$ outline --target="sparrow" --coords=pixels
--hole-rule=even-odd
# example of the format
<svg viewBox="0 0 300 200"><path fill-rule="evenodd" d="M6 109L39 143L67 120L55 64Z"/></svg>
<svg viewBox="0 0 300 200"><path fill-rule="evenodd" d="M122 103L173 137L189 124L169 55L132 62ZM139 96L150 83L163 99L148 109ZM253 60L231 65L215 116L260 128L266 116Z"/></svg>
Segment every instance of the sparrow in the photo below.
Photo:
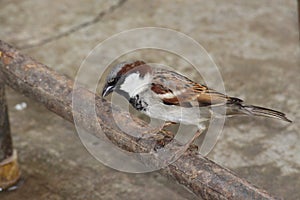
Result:
<svg viewBox="0 0 300 200"><path fill-rule="evenodd" d="M111 93L115 92L126 98L131 105L137 110L147 115L151 118L155 118L172 123L182 123L188 125L197 125L201 130L203 122L215 118L227 116L239 116L243 115L268 117L282 120L287 122L291 122L284 113L267 108L251 105L244 104L243 100L220 93L204 85L193 81L180 73L161 67L153 67L143 61L133 61L120 63L113 67L107 77L102 93L102 97L105 97ZM218 112L218 108L223 107L225 107L225 112Z"/></svg>

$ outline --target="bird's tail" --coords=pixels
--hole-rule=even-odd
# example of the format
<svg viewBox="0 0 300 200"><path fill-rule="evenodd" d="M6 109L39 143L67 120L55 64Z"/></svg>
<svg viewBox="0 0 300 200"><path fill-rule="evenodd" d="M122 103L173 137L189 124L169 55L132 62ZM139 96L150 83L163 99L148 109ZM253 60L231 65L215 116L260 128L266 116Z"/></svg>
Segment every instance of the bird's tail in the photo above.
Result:
<svg viewBox="0 0 300 200"><path fill-rule="evenodd" d="M262 107L250 105L245 105L239 104L240 108L239 110L244 113L248 115L261 116L278 119L283 120L288 122L292 122L292 121L288 119L284 113L274 110Z"/></svg>

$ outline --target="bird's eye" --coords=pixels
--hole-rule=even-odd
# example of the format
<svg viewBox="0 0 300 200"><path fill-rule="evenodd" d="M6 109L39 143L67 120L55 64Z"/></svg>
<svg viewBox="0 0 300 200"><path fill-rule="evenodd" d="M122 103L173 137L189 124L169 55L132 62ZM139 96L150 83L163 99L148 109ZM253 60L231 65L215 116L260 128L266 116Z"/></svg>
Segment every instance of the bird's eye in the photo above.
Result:
<svg viewBox="0 0 300 200"><path fill-rule="evenodd" d="M113 78L108 80L108 84L113 84L115 81L115 79Z"/></svg>

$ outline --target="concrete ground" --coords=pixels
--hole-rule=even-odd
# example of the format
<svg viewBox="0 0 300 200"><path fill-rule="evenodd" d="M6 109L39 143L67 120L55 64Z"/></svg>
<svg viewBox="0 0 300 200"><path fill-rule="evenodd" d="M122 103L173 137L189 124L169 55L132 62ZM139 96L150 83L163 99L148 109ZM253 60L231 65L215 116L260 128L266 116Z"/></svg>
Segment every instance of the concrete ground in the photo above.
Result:
<svg viewBox="0 0 300 200"><path fill-rule="evenodd" d="M45 1L23 0L0 0L0 39L17 46L25 53L60 72L74 78L81 63L90 50L100 42L116 33L133 28L149 26L167 27L185 33L201 44L210 54L218 66L224 81L228 94L242 98L251 103L284 111L295 122L288 124L268 119L236 118L227 120L220 140L208 157L221 165L230 169L255 184L284 199L300 199L300 122L300 93L299 42L296 1L267 0L193 1L140 1L132 0L116 1L76 0L72 1L62 0ZM146 174L132 174L122 173L104 166L93 158L82 145L72 125L48 111L40 105L8 88L7 94L12 133L15 147L18 151L24 182L23 186L15 192L0 193L0 198L4 200L13 199L148 199L195 199L193 195L180 186L154 172ZM143 60L168 63L171 67L181 65L177 70L195 77L189 67L172 56L167 56L152 52L141 52L137 54ZM28 107L18 111L15 106L25 101ZM181 48L188 50L187 45Z"/></svg>

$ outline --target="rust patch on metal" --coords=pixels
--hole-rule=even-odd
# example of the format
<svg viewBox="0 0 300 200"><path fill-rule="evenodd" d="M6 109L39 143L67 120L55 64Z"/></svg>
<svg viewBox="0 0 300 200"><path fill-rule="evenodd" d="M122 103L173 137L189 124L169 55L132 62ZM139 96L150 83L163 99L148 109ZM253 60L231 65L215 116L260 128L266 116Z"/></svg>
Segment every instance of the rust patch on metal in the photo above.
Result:
<svg viewBox="0 0 300 200"><path fill-rule="evenodd" d="M26 71L32 68L35 68L37 66L34 64L28 64L27 65L26 64L24 68Z"/></svg>
<svg viewBox="0 0 300 200"><path fill-rule="evenodd" d="M1 52L2 55L0 57L5 65L9 65L13 59L13 54L9 52Z"/></svg>
<svg viewBox="0 0 300 200"><path fill-rule="evenodd" d="M11 58L6 56L5 54L2 59L4 64L7 65L11 62L12 59Z"/></svg>
<svg viewBox="0 0 300 200"><path fill-rule="evenodd" d="M17 154L15 150L13 154L13 155L1 162L0 163L0 190L4 190L16 184L20 178L20 172L18 163L17 158Z"/></svg>

